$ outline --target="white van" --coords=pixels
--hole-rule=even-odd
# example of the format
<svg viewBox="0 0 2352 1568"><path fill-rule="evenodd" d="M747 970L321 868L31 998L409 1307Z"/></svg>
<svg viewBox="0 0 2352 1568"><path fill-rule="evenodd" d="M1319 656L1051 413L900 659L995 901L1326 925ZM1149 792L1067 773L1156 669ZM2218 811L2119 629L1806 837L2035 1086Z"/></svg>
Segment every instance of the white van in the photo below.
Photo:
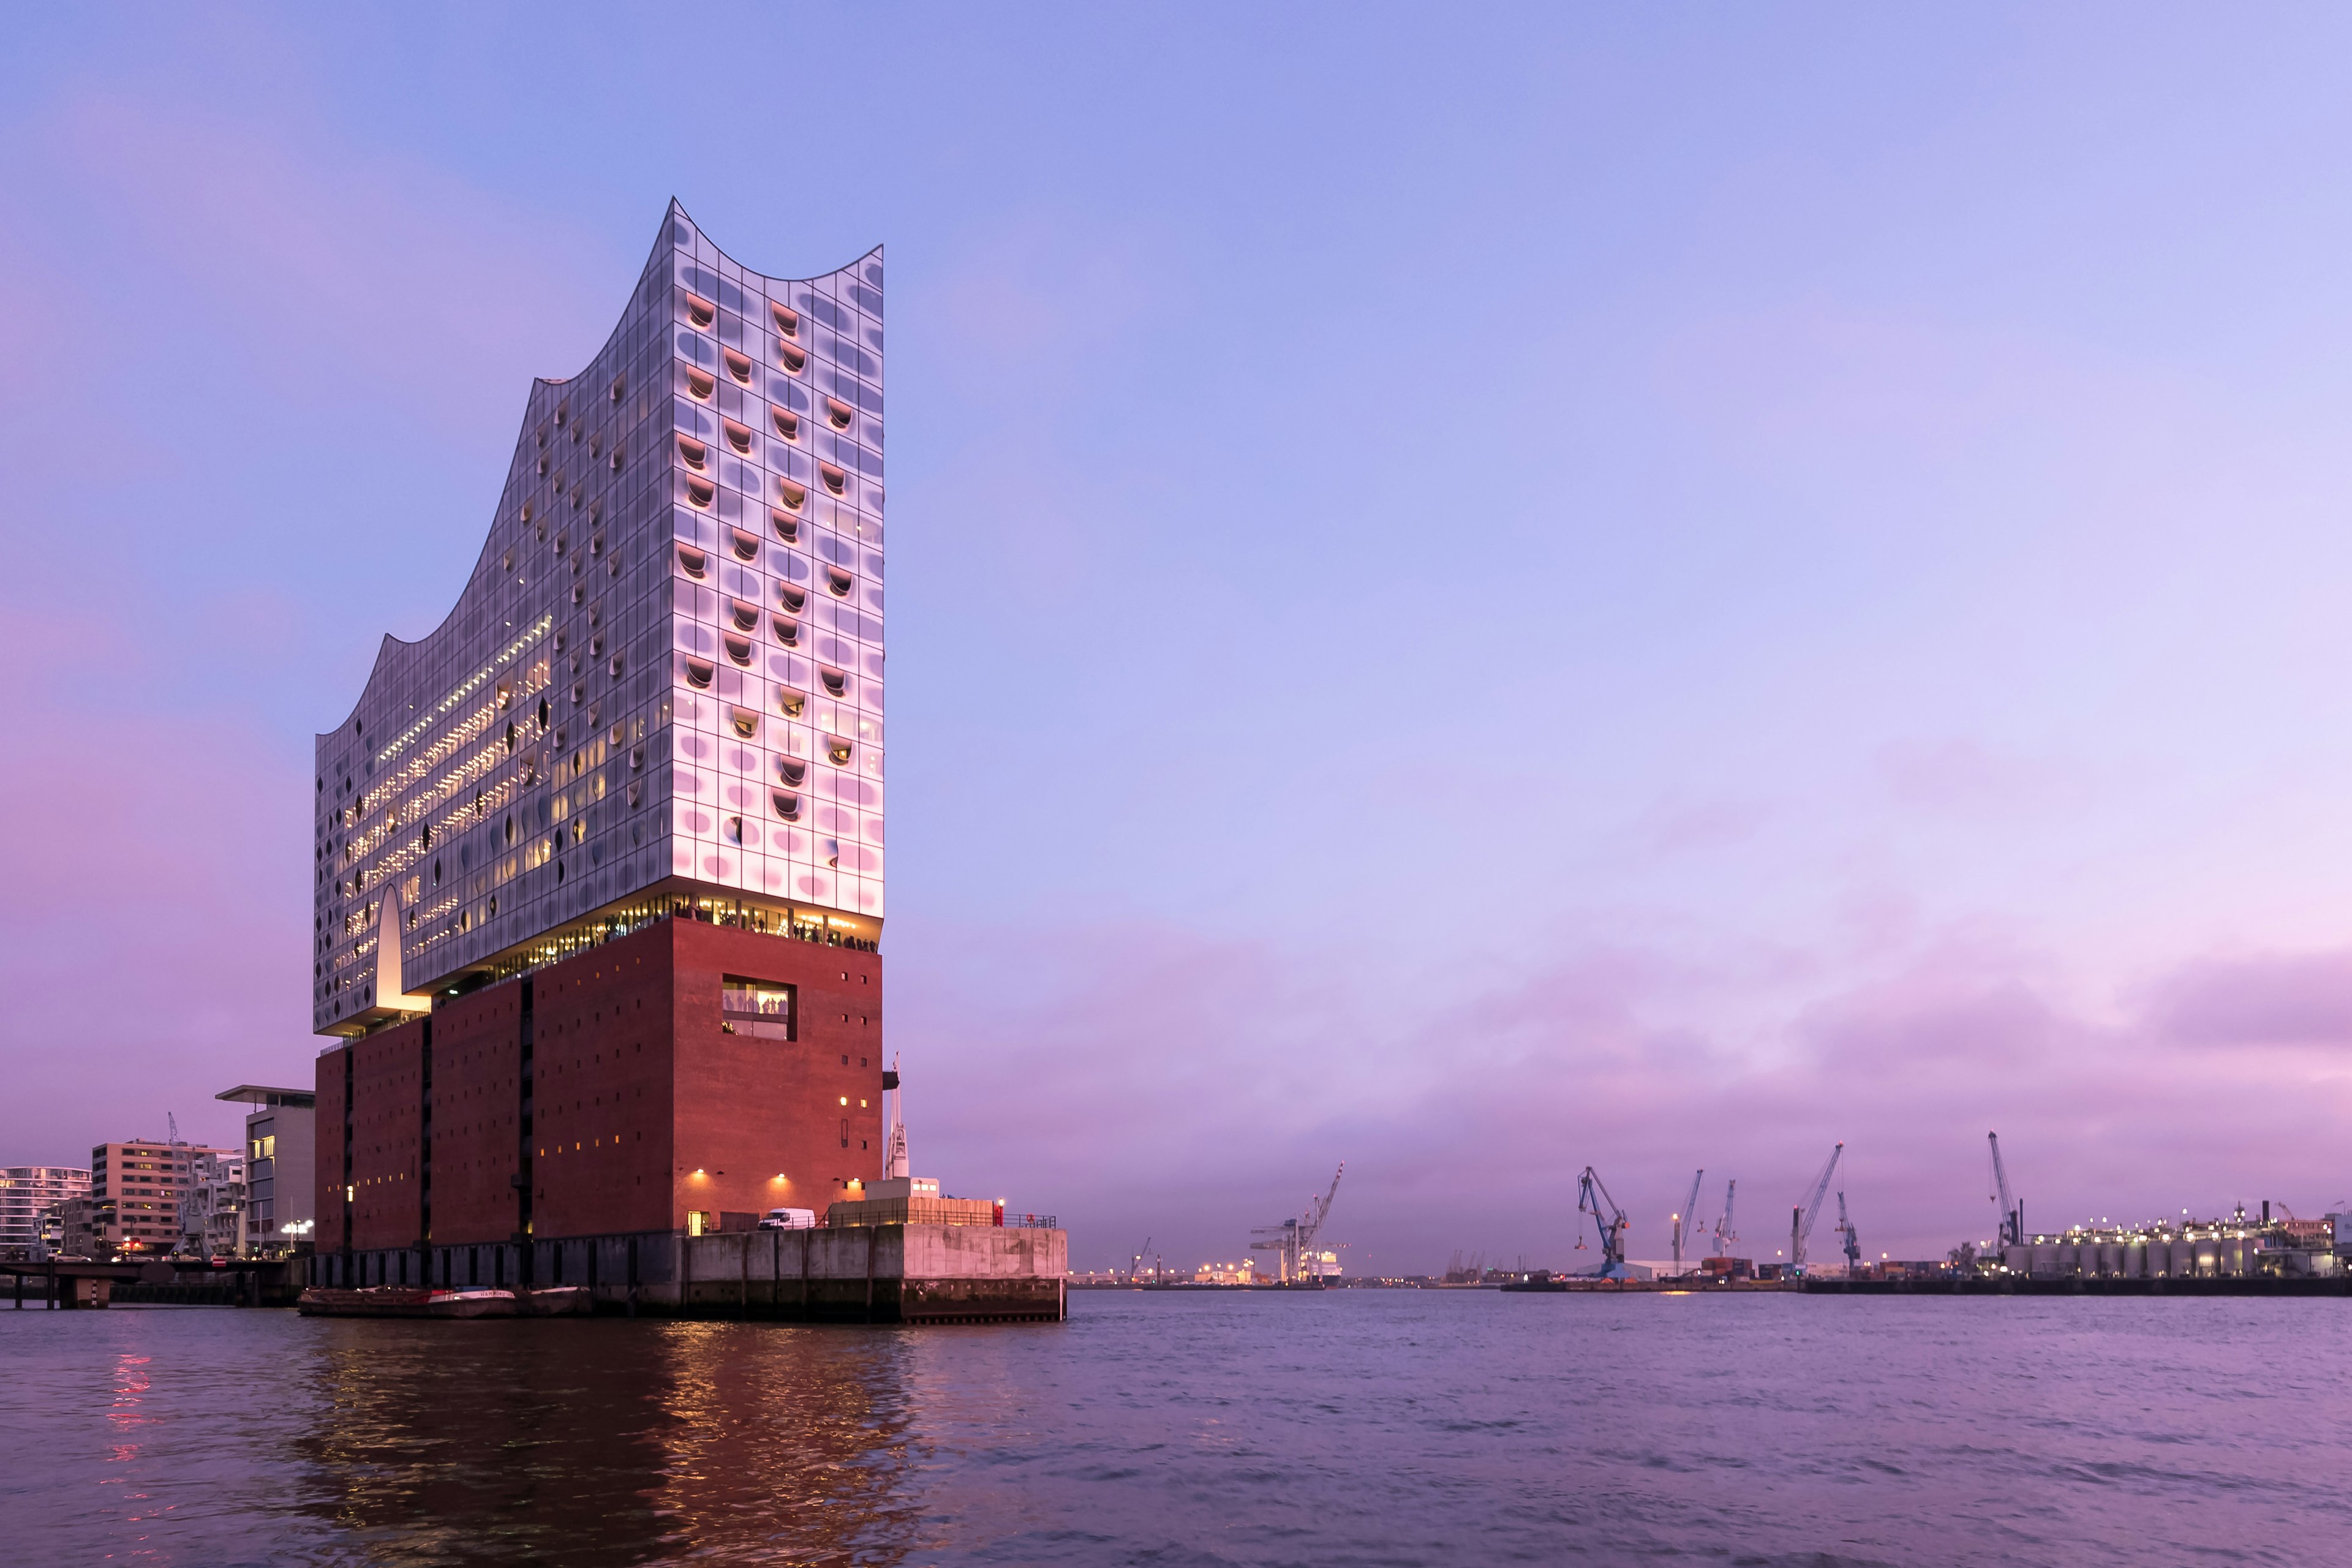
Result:
<svg viewBox="0 0 2352 1568"><path fill-rule="evenodd" d="M816 1217L813 1210L803 1208L782 1207L770 1210L759 1222L760 1228L796 1230L816 1228Z"/></svg>

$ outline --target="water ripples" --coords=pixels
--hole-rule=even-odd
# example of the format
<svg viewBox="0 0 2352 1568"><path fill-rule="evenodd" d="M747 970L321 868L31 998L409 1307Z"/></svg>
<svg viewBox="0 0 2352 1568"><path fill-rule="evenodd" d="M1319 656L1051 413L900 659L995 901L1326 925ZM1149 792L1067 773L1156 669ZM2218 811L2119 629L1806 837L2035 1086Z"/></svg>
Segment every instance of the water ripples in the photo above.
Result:
<svg viewBox="0 0 2352 1568"><path fill-rule="evenodd" d="M1079 1292L1068 1325L915 1331L629 1321L347 1322L217 1309L1 1313L1 1514L24 1561L438 1565L647 1563L1229 1565L1644 1562L1740 1564L2308 1563L2335 1561L2334 1485L2347 1424L2335 1397L2348 1335L2331 1302L1505 1297L1489 1292L1336 1292L1321 1298Z"/></svg>

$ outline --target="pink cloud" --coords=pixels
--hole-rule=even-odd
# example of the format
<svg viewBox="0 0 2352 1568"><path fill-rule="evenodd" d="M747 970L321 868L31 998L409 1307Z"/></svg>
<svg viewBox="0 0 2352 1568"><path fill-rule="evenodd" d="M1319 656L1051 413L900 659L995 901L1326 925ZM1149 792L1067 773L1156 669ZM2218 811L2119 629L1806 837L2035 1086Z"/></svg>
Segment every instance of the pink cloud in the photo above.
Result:
<svg viewBox="0 0 2352 1568"><path fill-rule="evenodd" d="M2352 949L2208 958L2186 965L2150 987L2149 1017L2160 1037L2193 1047L2301 1046L2352 1047Z"/></svg>
<svg viewBox="0 0 2352 1568"><path fill-rule="evenodd" d="M1428 1269L1456 1247L1565 1264L1575 1257L1574 1173L1593 1163L1636 1216L1636 1250L1664 1252L1664 1219L1699 1165L1710 1171L1705 1205L1720 1205L1723 1177L1739 1177L1749 1250L1784 1247L1790 1213L1833 1142L1848 1144L1842 1182L1873 1251L1932 1256L1990 1227L1984 1133L1998 1128L2033 1220L2046 1224L2275 1199L2315 1213L2335 1196L2334 1128L2352 1096L2294 1060L2249 1062L2222 1079L2172 1041L2161 1014L2105 1016L2074 999L2049 956L1978 941L1929 942L1876 978L1828 960L1799 996L1778 994L1786 970L1736 951L1707 963L1629 945L1581 945L1532 969L1495 963L1468 977L1413 957L1205 939L1168 928L955 935L976 991L940 986L936 966L898 972L893 1030L908 1052L921 1160L950 1178L992 1184L1078 1223L1082 1260L1103 1262L1150 1234L1187 1263L1234 1252L1251 1226L1280 1217L1343 1156L1351 1163L1333 1224L1362 1267ZM1017 1135L990 1089L1022 1084ZM899 951L930 957L938 934L908 931Z"/></svg>

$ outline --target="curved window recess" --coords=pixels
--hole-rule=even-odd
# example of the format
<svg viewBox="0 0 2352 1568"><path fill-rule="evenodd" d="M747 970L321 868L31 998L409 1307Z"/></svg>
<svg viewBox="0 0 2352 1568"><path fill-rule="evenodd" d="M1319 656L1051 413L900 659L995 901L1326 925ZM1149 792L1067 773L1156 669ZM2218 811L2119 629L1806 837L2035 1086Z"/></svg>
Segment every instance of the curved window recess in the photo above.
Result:
<svg viewBox="0 0 2352 1568"><path fill-rule="evenodd" d="M778 790L772 792L772 802L775 814L780 819L789 822L796 821L800 818L801 806L799 795L793 792Z"/></svg>
<svg viewBox="0 0 2352 1568"><path fill-rule="evenodd" d="M580 705L584 700L584 688L582 684L575 682L571 689L571 700L573 705Z"/></svg>
<svg viewBox="0 0 2352 1568"><path fill-rule="evenodd" d="M716 306L691 294L686 294L684 299L688 318L691 325L699 330L707 330L715 319Z"/></svg>
<svg viewBox="0 0 2352 1568"><path fill-rule="evenodd" d="M536 470L539 477L545 478L549 472L551 461L542 454L538 459Z"/></svg>
<svg viewBox="0 0 2352 1568"><path fill-rule="evenodd" d="M804 590L792 584L780 583L777 588L779 601L786 610L797 613L803 607L806 596Z"/></svg>
<svg viewBox="0 0 2352 1568"><path fill-rule="evenodd" d="M638 783L632 783L627 788L627 803L632 809L636 808L642 805L643 784Z"/></svg>
<svg viewBox="0 0 2352 1568"><path fill-rule="evenodd" d="M568 404L559 405L555 416L555 423L558 428L562 428L566 425L569 416Z"/></svg>
<svg viewBox="0 0 2352 1568"><path fill-rule="evenodd" d="M552 646L555 651L560 652L565 650L569 632L560 627L554 634L552 639Z"/></svg>
<svg viewBox="0 0 2352 1568"><path fill-rule="evenodd" d="M746 386L751 385L751 363L748 357L731 350L725 351L722 356L730 374L740 384Z"/></svg>
<svg viewBox="0 0 2352 1568"><path fill-rule="evenodd" d="M545 519L541 518L536 525L534 531L535 541L543 542L547 538L547 526Z"/></svg>
<svg viewBox="0 0 2352 1568"><path fill-rule="evenodd" d="M613 449L610 459L610 468L616 473L624 468L625 460L624 448L616 444Z"/></svg>
<svg viewBox="0 0 2352 1568"><path fill-rule="evenodd" d="M835 496L842 496L845 490L846 476L845 470L832 465L820 463L819 468L820 475L826 489Z"/></svg>
<svg viewBox="0 0 2352 1568"><path fill-rule="evenodd" d="M707 557L703 552L680 545L677 552L679 564L688 576L698 580L705 576L707 568Z"/></svg>
<svg viewBox="0 0 2352 1568"><path fill-rule="evenodd" d="M807 359L805 351L780 340L778 345L779 359L789 373L797 376L804 374Z"/></svg>
<svg viewBox="0 0 2352 1568"><path fill-rule="evenodd" d="M850 574L837 567L827 567L826 572L828 587L835 596L847 597L855 583Z"/></svg>
<svg viewBox="0 0 2352 1568"><path fill-rule="evenodd" d="M509 815L504 820L503 828L503 837L506 845L510 846L515 842L515 824L512 816Z"/></svg>
<svg viewBox="0 0 2352 1568"><path fill-rule="evenodd" d="M708 466L708 449L704 443L681 435L677 438L677 446L681 458L689 468L698 471L705 471Z"/></svg>
<svg viewBox="0 0 2352 1568"><path fill-rule="evenodd" d="M553 542L552 550L553 554L559 559L563 556L568 547L568 535L558 533Z"/></svg>
<svg viewBox="0 0 2352 1568"><path fill-rule="evenodd" d="M715 486L709 482L689 479L686 486L688 498L691 505L701 510L708 510L715 498Z"/></svg>
<svg viewBox="0 0 2352 1568"><path fill-rule="evenodd" d="M519 517L520 521L526 523L530 522L532 516L532 507L530 502L527 501L520 506Z"/></svg>
<svg viewBox="0 0 2352 1568"><path fill-rule="evenodd" d="M797 415L780 406L773 406L772 410L773 425L779 437L788 442L797 442L799 438L799 423Z"/></svg>
<svg viewBox="0 0 2352 1568"><path fill-rule="evenodd" d="M758 606L738 600L732 600L730 606L736 629L748 632L755 628L758 625L760 614Z"/></svg>
<svg viewBox="0 0 2352 1568"><path fill-rule="evenodd" d="M731 723L734 732L741 739L752 739L757 737L760 728L760 716L751 710L738 708L731 710Z"/></svg>
<svg viewBox="0 0 2352 1568"><path fill-rule="evenodd" d="M611 385L610 394L611 401L617 403L623 399L625 392L625 375L615 377Z"/></svg>
<svg viewBox="0 0 2352 1568"><path fill-rule="evenodd" d="M804 507L807 498L806 488L787 478L779 477L780 495L784 507L793 511L799 511Z"/></svg>
<svg viewBox="0 0 2352 1568"><path fill-rule="evenodd" d="M749 428L731 421L723 421L724 434L730 447L740 454L748 455L752 449L752 433Z"/></svg>
<svg viewBox="0 0 2352 1568"><path fill-rule="evenodd" d="M795 542L798 535L798 521L782 509L772 508L772 523L777 535L782 542L788 543Z"/></svg>
<svg viewBox="0 0 2352 1568"><path fill-rule="evenodd" d="M540 727L543 731L547 729L551 721L551 708L546 699L542 698L539 703L537 715Z"/></svg>
<svg viewBox="0 0 2352 1568"><path fill-rule="evenodd" d="M798 313L781 303L772 303L772 311L778 331L787 338L798 338L800 328L800 320Z"/></svg>
<svg viewBox="0 0 2352 1568"><path fill-rule="evenodd" d="M805 694L790 689L780 688L777 694L780 710L787 717L797 718L802 717L805 708Z"/></svg>
<svg viewBox="0 0 2352 1568"><path fill-rule="evenodd" d="M707 689L710 686L715 674L715 665L689 658L684 661L685 672L689 685L698 689Z"/></svg>
<svg viewBox="0 0 2352 1568"><path fill-rule="evenodd" d="M516 744L518 734L515 724L509 721L506 727L504 736L504 746L509 754L512 752Z"/></svg>
<svg viewBox="0 0 2352 1568"><path fill-rule="evenodd" d="M849 428L855 417L855 411L851 405L835 397L826 396L825 403L829 421L835 429L845 430Z"/></svg>
<svg viewBox="0 0 2352 1568"><path fill-rule="evenodd" d="M514 560L513 551L509 550L504 555L502 559L502 570L509 572L513 569Z"/></svg>
<svg viewBox="0 0 2352 1568"><path fill-rule="evenodd" d="M854 750L851 741L829 736L826 741L826 752L831 761L839 765L846 765L851 762Z"/></svg>
<svg viewBox="0 0 2352 1568"><path fill-rule="evenodd" d="M752 647L748 639L728 637L723 639L727 653L732 661L740 667L748 667L752 661Z"/></svg>
<svg viewBox="0 0 2352 1568"><path fill-rule="evenodd" d="M604 549L604 539L601 533L592 537L589 551L591 558L601 558Z"/></svg>
<svg viewBox="0 0 2352 1568"><path fill-rule="evenodd" d="M442 879L442 872L441 862L437 858L433 862L431 870L432 885L436 887L440 885Z"/></svg>
<svg viewBox="0 0 2352 1568"><path fill-rule="evenodd" d="M819 671L822 683L828 693L836 698L845 695L847 681L846 671L821 666Z"/></svg>
<svg viewBox="0 0 2352 1568"><path fill-rule="evenodd" d="M799 623L794 619L781 615L772 616L772 626L777 641L786 647L797 647L799 643Z"/></svg>
<svg viewBox="0 0 2352 1568"><path fill-rule="evenodd" d="M608 673L611 678L619 679L624 673L624 657L616 652L609 662Z"/></svg>
<svg viewBox="0 0 2352 1568"><path fill-rule="evenodd" d="M571 590L570 598L572 605L577 605L583 603L584 599L584 589L581 586L576 584Z"/></svg>
<svg viewBox="0 0 2352 1568"><path fill-rule="evenodd" d="M737 529L732 533L734 553L740 559L748 563L757 560L760 549L760 541L756 535Z"/></svg>
<svg viewBox="0 0 2352 1568"><path fill-rule="evenodd" d="M732 816L724 819L723 827L723 834L728 842L740 846L744 842L744 829L742 818L739 816Z"/></svg>
<svg viewBox="0 0 2352 1568"><path fill-rule="evenodd" d="M697 401L708 402L715 390L715 378L708 374L689 368L685 374L687 386L689 395Z"/></svg>
<svg viewBox="0 0 2352 1568"><path fill-rule="evenodd" d="M793 757L779 756L775 759L778 776L784 784L797 789L804 781L808 765L805 760Z"/></svg>
<svg viewBox="0 0 2352 1568"><path fill-rule="evenodd" d="M628 764L632 771L642 770L645 759L645 748L641 745L631 749L628 757Z"/></svg>

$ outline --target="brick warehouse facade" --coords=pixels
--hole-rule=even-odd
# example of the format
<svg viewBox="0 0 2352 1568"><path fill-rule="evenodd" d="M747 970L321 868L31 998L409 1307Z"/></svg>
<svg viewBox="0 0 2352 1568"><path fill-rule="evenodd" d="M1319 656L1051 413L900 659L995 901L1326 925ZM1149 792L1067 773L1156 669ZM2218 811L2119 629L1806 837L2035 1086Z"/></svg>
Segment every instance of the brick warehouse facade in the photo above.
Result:
<svg viewBox="0 0 2352 1568"><path fill-rule="evenodd" d="M533 1244L624 1233L741 1229L771 1207L827 1208L836 1196L882 1173L881 959L877 953L698 920L689 912L658 921L530 973L446 999L426 1016L363 1036L319 1057L319 1252L346 1257L353 1282L544 1280L557 1270L535 1265ZM757 1035L729 1016L730 981L756 981L788 997L788 1016Z"/></svg>

